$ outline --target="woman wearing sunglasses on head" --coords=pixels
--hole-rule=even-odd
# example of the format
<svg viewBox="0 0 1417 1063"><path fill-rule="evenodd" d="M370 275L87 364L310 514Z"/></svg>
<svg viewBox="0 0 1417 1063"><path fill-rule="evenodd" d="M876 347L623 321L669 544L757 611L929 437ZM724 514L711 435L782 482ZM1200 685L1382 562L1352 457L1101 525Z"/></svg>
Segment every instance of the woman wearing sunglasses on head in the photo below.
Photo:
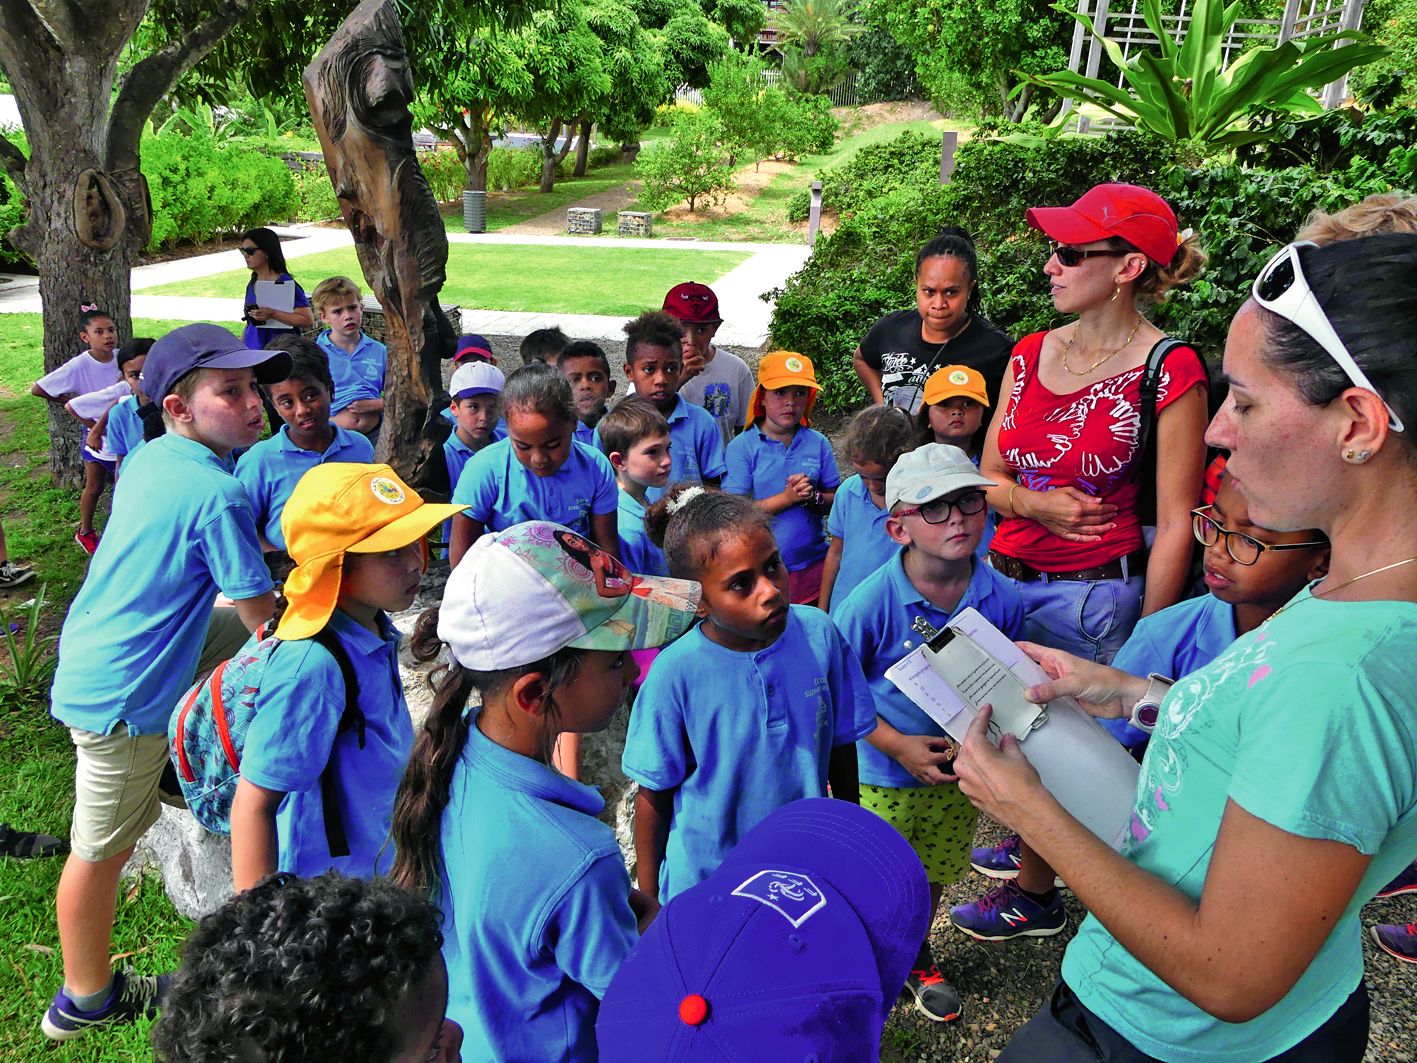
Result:
<svg viewBox="0 0 1417 1063"><path fill-rule="evenodd" d="M1369 1030L1358 909L1417 855L1417 699L1411 678L1417 634L1417 458L1410 430L1417 420L1417 235L1395 234L1283 249L1264 270L1231 326L1223 363L1231 393L1208 431L1208 442L1231 451L1228 474L1257 526L1287 530L1317 528L1331 539L1330 570L1208 665L1171 685L1160 677L1141 679L1043 647L1027 647L1054 679L1030 692L1038 701L1070 693L1102 716L1141 718L1137 710L1159 703L1122 854L1114 852L1055 804L1014 741L996 749L976 726L955 764L962 790L987 813L1021 829L1027 843L1054 866L1091 913L1068 948L1053 999L1013 1038L1003 1060L1353 1061L1363 1059Z"/></svg>

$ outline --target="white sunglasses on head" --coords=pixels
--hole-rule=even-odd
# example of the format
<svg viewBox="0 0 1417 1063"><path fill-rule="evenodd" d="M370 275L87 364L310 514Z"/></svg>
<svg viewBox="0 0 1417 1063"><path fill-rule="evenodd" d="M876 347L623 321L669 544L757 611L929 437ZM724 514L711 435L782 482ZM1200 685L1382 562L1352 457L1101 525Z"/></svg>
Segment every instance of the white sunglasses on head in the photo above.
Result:
<svg viewBox="0 0 1417 1063"><path fill-rule="evenodd" d="M1354 386L1371 392L1382 400L1389 415L1389 427L1396 432L1406 431L1402 421L1357 364L1336 332L1305 278L1297 251L1302 247L1318 247L1314 242L1303 241L1289 244L1274 255L1252 284L1252 294L1258 304L1297 326L1324 349L1344 372Z"/></svg>

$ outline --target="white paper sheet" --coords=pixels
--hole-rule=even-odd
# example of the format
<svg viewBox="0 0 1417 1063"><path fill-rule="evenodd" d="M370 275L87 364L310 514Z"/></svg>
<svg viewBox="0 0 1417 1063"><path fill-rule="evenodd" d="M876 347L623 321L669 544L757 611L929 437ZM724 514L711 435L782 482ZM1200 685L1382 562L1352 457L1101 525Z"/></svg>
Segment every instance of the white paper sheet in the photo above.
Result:
<svg viewBox="0 0 1417 1063"><path fill-rule="evenodd" d="M1045 786L1072 815L1106 842L1118 848L1127 830L1140 767L1124 748L1070 697L1048 703L1046 721L1021 740L1021 749L1039 772ZM962 742L975 716L976 707L935 670L928 647L920 646L886 672L886 677L936 721L952 739ZM969 608L954 618L948 626L965 635L1005 666L1026 687L1045 681L1048 677L1036 663L978 612Z"/></svg>
<svg viewBox="0 0 1417 1063"><path fill-rule="evenodd" d="M296 285L292 282L285 282L257 280L254 284L254 297L257 305L262 308L286 312L293 311ZM293 327L272 318L263 323L258 327L274 329L289 329Z"/></svg>

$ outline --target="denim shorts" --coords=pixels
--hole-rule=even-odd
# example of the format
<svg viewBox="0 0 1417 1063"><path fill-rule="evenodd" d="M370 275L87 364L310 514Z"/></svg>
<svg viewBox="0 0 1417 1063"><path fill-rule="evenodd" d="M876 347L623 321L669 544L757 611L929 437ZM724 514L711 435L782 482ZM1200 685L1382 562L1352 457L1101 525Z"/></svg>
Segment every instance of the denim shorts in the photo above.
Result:
<svg viewBox="0 0 1417 1063"><path fill-rule="evenodd" d="M1138 573L1127 578L1090 581L1030 581L1010 580L1021 595L1025 616L1025 636L1027 640L1068 652L1085 659L1108 664L1131 634L1140 616L1145 579Z"/></svg>

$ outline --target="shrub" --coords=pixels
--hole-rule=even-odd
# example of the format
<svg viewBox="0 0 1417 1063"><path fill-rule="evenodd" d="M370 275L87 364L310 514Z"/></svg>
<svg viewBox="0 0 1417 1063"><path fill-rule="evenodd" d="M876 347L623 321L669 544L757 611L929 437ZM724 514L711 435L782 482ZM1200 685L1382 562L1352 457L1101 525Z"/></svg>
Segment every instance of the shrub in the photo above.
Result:
<svg viewBox="0 0 1417 1063"><path fill-rule="evenodd" d="M301 221L323 221L340 217L341 210L326 168L322 161L303 160L300 169L294 173L298 203L295 218Z"/></svg>
<svg viewBox="0 0 1417 1063"><path fill-rule="evenodd" d="M847 161L820 174L823 187L823 206L841 213L855 210L871 200L887 194L904 185L926 185L932 177L937 181L940 164L940 140L928 134L907 132L891 140L866 146ZM810 190L804 187L788 201L788 217L793 222L807 219L810 202Z"/></svg>
<svg viewBox="0 0 1417 1063"><path fill-rule="evenodd" d="M1236 153L1237 160L1247 166L1273 168L1297 165L1311 165L1323 172L1347 168L1358 158L1381 166L1386 165L1394 151L1408 151L1417 141L1417 108L1365 113L1355 108L1338 108L1306 122L1297 122L1284 115L1267 115L1264 122L1275 131L1273 139L1239 149Z"/></svg>
<svg viewBox="0 0 1417 1063"><path fill-rule="evenodd" d="M1361 98L1370 98L1382 94L1399 103L1417 107L1417 0L1370 0L1363 14L1364 29L1370 33L1375 41L1392 49L1388 55L1367 66L1354 71L1350 78L1351 89Z"/></svg>
<svg viewBox="0 0 1417 1063"><path fill-rule="evenodd" d="M18 187L4 170L0 168L0 264L28 264L28 256L8 243L8 234L11 229L24 223L26 219L25 201ZM22 130L0 130L0 134L28 154L27 140Z"/></svg>
<svg viewBox="0 0 1417 1063"><path fill-rule="evenodd" d="M686 199L691 213L701 202L718 203L734 186L734 177L720 146L722 135L721 125L712 113L706 109L694 114L676 114L671 120L669 135L663 142L640 154L635 163L635 175L643 181L639 201L648 210L660 212Z"/></svg>
<svg viewBox="0 0 1417 1063"><path fill-rule="evenodd" d="M462 191L466 186L466 168L454 150L444 148L418 153L418 160L436 199L441 202L448 202L460 199Z"/></svg>
<svg viewBox="0 0 1417 1063"><path fill-rule="evenodd" d="M591 148L587 162L588 169L595 169L614 164L620 161L622 152L617 144L603 144Z"/></svg>
<svg viewBox="0 0 1417 1063"><path fill-rule="evenodd" d="M542 156L537 148L493 148L488 160L487 191L506 191L539 183Z"/></svg>
<svg viewBox="0 0 1417 1063"><path fill-rule="evenodd" d="M789 94L780 89L775 89L764 95L770 101L767 116L767 125L776 132L776 149L772 152L776 157L794 160L805 155L822 154L832 149L841 125L830 111L830 101L826 96Z"/></svg>

